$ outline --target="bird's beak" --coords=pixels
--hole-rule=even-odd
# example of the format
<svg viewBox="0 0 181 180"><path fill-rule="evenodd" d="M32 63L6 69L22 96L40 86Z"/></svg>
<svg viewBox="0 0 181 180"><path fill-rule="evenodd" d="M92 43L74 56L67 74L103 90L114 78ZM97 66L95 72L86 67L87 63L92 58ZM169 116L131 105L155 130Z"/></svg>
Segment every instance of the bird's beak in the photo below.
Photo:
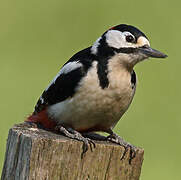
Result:
<svg viewBox="0 0 181 180"><path fill-rule="evenodd" d="M167 55L157 50L150 48L152 47L147 46L143 46L138 48L140 52L148 57L161 58L166 58L167 56Z"/></svg>

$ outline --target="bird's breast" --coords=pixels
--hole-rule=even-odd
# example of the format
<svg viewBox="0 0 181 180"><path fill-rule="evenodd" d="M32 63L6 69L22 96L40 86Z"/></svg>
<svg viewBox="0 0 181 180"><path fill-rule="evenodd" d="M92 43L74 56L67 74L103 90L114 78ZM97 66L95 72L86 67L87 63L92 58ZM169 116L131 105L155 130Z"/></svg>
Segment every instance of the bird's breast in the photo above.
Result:
<svg viewBox="0 0 181 180"><path fill-rule="evenodd" d="M115 67L110 66L108 74L109 85L105 89L101 88L99 80L97 73L97 62L95 61L92 67L88 72L86 76L81 80L74 96L70 98L65 101L55 105L51 107L51 111L49 111L52 115L56 117L60 123L71 125L74 129L81 130L87 129L95 127L99 127L103 129L114 127L117 122L121 117L127 109L133 98L135 89L132 88L131 82L131 78L130 73L113 68Z"/></svg>

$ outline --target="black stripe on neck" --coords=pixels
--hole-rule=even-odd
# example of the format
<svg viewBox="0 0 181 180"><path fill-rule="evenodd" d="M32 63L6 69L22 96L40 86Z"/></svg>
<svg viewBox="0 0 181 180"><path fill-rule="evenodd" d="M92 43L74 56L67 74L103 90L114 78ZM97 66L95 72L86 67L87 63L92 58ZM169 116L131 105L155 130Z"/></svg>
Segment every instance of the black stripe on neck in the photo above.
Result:
<svg viewBox="0 0 181 180"><path fill-rule="evenodd" d="M107 78L108 70L108 66L107 68L108 64L108 59L104 58L102 58L98 60L97 68L97 72L99 80L100 85L103 90L104 88L108 87L109 83L108 76Z"/></svg>
<svg viewBox="0 0 181 180"><path fill-rule="evenodd" d="M131 80L132 88L133 90L136 84L136 74L134 70L131 72Z"/></svg>
<svg viewBox="0 0 181 180"><path fill-rule="evenodd" d="M108 61L111 57L115 55L115 52L107 45L106 40L106 38L103 34L102 38L99 43L101 44L98 47L97 59L96 59L98 63L97 66L97 72L99 80L99 83L102 89L107 88L109 84L109 81L107 76L108 74Z"/></svg>
<svg viewBox="0 0 181 180"><path fill-rule="evenodd" d="M137 53L138 52L138 48L131 48L133 47L127 48L118 48L120 49L112 47L112 50L118 53L127 53L125 54Z"/></svg>

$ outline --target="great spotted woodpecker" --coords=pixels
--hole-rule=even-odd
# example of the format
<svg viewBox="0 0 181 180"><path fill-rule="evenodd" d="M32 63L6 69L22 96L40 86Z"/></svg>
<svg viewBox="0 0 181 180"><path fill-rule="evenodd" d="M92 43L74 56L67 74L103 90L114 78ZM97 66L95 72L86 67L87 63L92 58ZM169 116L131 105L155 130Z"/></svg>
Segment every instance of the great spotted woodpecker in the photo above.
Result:
<svg viewBox="0 0 181 180"><path fill-rule="evenodd" d="M136 87L136 75L133 68L136 64L150 57L159 58L163 58L168 57L164 54L151 48L148 39L142 31L130 25L122 24L111 28L104 33L93 45L73 55L64 65L59 72L40 97L36 105L33 114L25 121L29 122L41 124L43 127L51 130L55 129L62 133L66 136L84 142L84 152L86 152L89 144L94 146L94 141L91 139L85 136L85 133L100 131L110 134L107 138L107 140L120 144L126 148L130 147L133 152L135 147L126 142L120 137L112 131L119 120L126 111L131 103L135 93Z"/></svg>

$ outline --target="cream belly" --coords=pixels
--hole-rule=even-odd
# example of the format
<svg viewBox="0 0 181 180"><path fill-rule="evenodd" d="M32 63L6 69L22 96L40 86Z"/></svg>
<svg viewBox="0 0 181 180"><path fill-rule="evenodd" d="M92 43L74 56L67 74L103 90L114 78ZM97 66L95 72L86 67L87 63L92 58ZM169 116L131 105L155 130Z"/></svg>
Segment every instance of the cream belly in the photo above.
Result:
<svg viewBox="0 0 181 180"><path fill-rule="evenodd" d="M49 107L48 112L50 117L55 120L57 124L66 125L71 127L78 131L95 130L105 131L110 128L113 128L127 109L129 106L133 98L136 89L132 89L130 72L120 66L117 61L109 62L111 63L108 70L109 87L102 89L99 84L99 80L97 74L96 66L97 66L96 60L93 65L89 71L88 70L87 76L83 78L78 89L77 88L76 93L73 97Z"/></svg>

